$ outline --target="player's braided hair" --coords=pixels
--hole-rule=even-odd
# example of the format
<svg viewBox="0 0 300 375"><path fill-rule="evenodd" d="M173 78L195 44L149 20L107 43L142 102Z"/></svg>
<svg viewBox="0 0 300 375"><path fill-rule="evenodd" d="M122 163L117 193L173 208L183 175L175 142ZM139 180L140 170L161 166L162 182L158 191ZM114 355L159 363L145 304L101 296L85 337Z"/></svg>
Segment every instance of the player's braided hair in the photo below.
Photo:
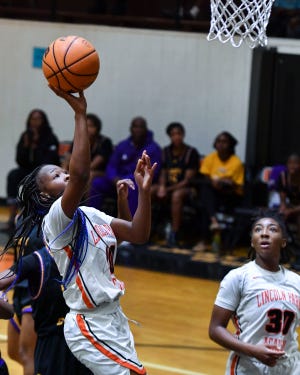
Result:
<svg viewBox="0 0 300 375"><path fill-rule="evenodd" d="M88 234L86 222L87 217L83 211L78 207L75 213L73 219L65 230L66 231L72 225L74 229L74 235L73 239L72 244L70 244L72 252L69 263L63 278L62 283L64 285L65 289L75 274L79 271L80 267L84 260L87 252L88 242ZM63 231L58 237L64 233Z"/></svg>
<svg viewBox="0 0 300 375"><path fill-rule="evenodd" d="M252 234L253 229L257 222L259 220L263 218L270 218L276 221L280 227L284 238L288 241L289 234L288 236L288 232L283 216L277 211L273 209L260 209L252 219L251 234ZM281 249L280 263L285 263L289 262L291 257L293 254L292 250L287 246L283 249ZM256 256L255 249L251 246L248 253L248 257L252 260L254 260Z"/></svg>
<svg viewBox="0 0 300 375"><path fill-rule="evenodd" d="M31 233L34 227L38 227L38 235L40 234L42 221L55 199L49 196L42 196L39 188L38 179L38 175L42 167L43 166L39 166L22 180L19 185L17 199L20 210L20 214L21 220L17 221L15 230L2 251L5 252L12 247L18 247L19 251L18 259L23 255L27 240Z"/></svg>
<svg viewBox="0 0 300 375"><path fill-rule="evenodd" d="M43 194L40 189L40 184L39 173L43 166L39 166L32 172L23 179L19 185L18 197L17 198L21 212L20 216L21 220L17 223L15 231L8 241L1 254L7 252L11 247L18 248L17 261L21 263L27 241L34 229L37 228L37 236L41 235L41 229L44 216L47 214L52 204L59 197L53 197ZM78 270L85 257L87 248L87 237L86 218L83 212L78 208L75 213L73 219L68 227L73 225L74 231L72 249L72 255L62 283L66 286Z"/></svg>
<svg viewBox="0 0 300 375"><path fill-rule="evenodd" d="M48 211L54 199L50 197L43 197L40 193L37 181L37 177L42 166L39 166L21 181L18 187L18 194L17 199L20 210L20 214L14 232L10 237L0 254L1 256L14 247L15 250L16 263L14 272L18 275L15 280L8 289L12 288L17 281L22 268L22 257L24 254L28 240L34 229L37 229L37 236L39 236L41 231L41 226L43 218Z"/></svg>

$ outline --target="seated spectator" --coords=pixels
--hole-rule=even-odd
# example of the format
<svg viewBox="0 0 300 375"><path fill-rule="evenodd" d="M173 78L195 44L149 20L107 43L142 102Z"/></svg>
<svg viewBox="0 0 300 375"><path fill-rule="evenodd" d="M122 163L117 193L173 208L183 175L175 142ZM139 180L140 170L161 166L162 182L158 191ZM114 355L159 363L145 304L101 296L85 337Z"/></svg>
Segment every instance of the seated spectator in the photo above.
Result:
<svg viewBox="0 0 300 375"><path fill-rule="evenodd" d="M113 145L111 139L101 134L102 126L102 122L100 118L95 114L89 113L87 116L87 127L89 136L91 155L91 167L90 184L90 188L91 192L85 197L85 200L89 196L93 195L93 179L96 177L103 176L105 173L107 164L112 153L113 149ZM68 165L72 149L71 145L71 150L65 158L63 163L63 167L68 170Z"/></svg>
<svg viewBox="0 0 300 375"><path fill-rule="evenodd" d="M297 153L293 153L288 157L287 164L287 170L283 170L280 174L277 184L277 189L280 195L280 203L279 212L284 215L286 221L295 223L297 228L297 239L300 240L300 157Z"/></svg>
<svg viewBox="0 0 300 375"><path fill-rule="evenodd" d="M113 150L113 145L111 139L101 134L102 123L98 116L94 114L87 114L87 126L89 137L90 144L91 148L91 178L98 176L103 176L105 173L106 167Z"/></svg>
<svg viewBox="0 0 300 375"><path fill-rule="evenodd" d="M92 182L90 193L89 205L96 208L101 209L103 205L104 198L108 196L115 197L115 186L117 181L121 179L130 179L134 181L134 172L136 163L144 150L146 150L152 162L158 162L158 167L155 172L154 182L157 181L159 171L159 167L161 164L161 147L154 141L152 131L148 130L146 120L142 117L137 117L132 120L130 128L130 136L126 139L120 142L115 148L107 165L106 172L104 176L95 177ZM130 211L133 216L137 206L138 192L137 186L135 190L130 189L128 198Z"/></svg>
<svg viewBox="0 0 300 375"><path fill-rule="evenodd" d="M185 129L181 123L175 122L168 124L166 132L172 142L167 146L163 148L162 167L159 178L158 184L153 185L153 197L167 204L171 214L171 230L167 239L167 245L170 247L178 247L178 232L181 226L183 205L185 200L191 193L192 188L190 184L191 179L197 175L199 167L199 156L198 152L195 148L184 143Z"/></svg>
<svg viewBox="0 0 300 375"><path fill-rule="evenodd" d="M47 116L45 112L39 109L34 109L28 115L26 123L26 130L21 135L17 145L16 156L17 168L10 171L7 177L7 202L9 209L9 216L8 229L12 229L14 226L14 221L17 211L17 205L16 201L18 186L20 181L37 167L43 164L59 164L59 157L58 150L59 142L57 137L53 132Z"/></svg>
<svg viewBox="0 0 300 375"><path fill-rule="evenodd" d="M286 165L279 164L271 167L265 167L262 172L262 174L265 168L266 172L266 180L261 182L265 182L267 184L268 194L267 200L268 200L267 204L268 208L272 209L279 208L280 204L280 195L278 191L278 179L280 178L281 172L287 170L287 169ZM267 170L269 170L268 174Z"/></svg>
<svg viewBox="0 0 300 375"><path fill-rule="evenodd" d="M201 229L203 237L207 238L209 234L209 229L212 231L219 231L221 227L215 214L220 210L228 213L232 213L233 209L240 203L243 195L244 175L244 167L242 162L235 154L235 148L238 142L233 135L226 131L224 131L217 135L213 144L215 151L204 157L201 163L200 173L203 175L200 194L201 198L201 202L204 208L202 224Z"/></svg>

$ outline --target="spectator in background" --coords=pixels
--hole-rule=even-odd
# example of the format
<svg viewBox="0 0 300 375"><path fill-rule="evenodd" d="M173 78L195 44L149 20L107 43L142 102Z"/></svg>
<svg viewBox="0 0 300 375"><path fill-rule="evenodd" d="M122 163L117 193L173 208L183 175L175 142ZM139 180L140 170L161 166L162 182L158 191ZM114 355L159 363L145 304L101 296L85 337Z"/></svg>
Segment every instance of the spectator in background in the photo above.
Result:
<svg viewBox="0 0 300 375"><path fill-rule="evenodd" d="M102 123L98 116L91 114L87 114L87 126L90 144L91 150L91 179L98 176L103 176L105 173L106 167L113 150L113 145L111 139L101 134Z"/></svg>
<svg viewBox="0 0 300 375"><path fill-rule="evenodd" d="M266 167L262 169L260 178L263 183L267 184L267 204L268 208L273 209L278 209L280 205L280 195L278 191L278 180L282 171L284 171L287 169L286 165L282 164L278 164L271 167Z"/></svg>
<svg viewBox="0 0 300 375"><path fill-rule="evenodd" d="M280 196L280 203L279 212L284 215L286 221L295 223L297 228L297 236L298 242L300 239L300 156L296 153L291 153L287 160L287 169L282 171L281 172L278 179L276 188L279 192Z"/></svg>
<svg viewBox="0 0 300 375"><path fill-rule="evenodd" d="M233 209L239 204L243 196L244 174L244 167L239 157L235 155L235 148L238 142L233 135L226 131L222 131L215 139L213 145L216 150L204 157L201 163L200 173L204 176L200 188L201 202L204 207L202 227L202 234L204 238L207 238L209 231L219 231L221 228L216 215L219 210L228 213L232 213Z"/></svg>
<svg viewBox="0 0 300 375"><path fill-rule="evenodd" d="M154 199L157 199L163 203L167 204L168 212L170 209L171 219L171 230L167 239L167 245L170 247L178 247L178 234L182 221L182 212L184 202L192 192L192 188L190 184L191 179L197 175L199 167L199 156L198 152L195 148L184 143L185 129L181 123L173 122L166 127L166 132L172 142L167 146L163 148L162 157L162 167L159 178L158 184L153 185L153 193Z"/></svg>
<svg viewBox="0 0 300 375"><path fill-rule="evenodd" d="M113 145L111 139L101 134L102 126L102 122L100 118L96 115L90 112L87 116L87 128L89 137L91 154L91 160L89 192L84 199L91 199L90 205L93 205L94 185L93 187L94 181L97 177L104 176L106 169L107 164L110 158L113 151ZM71 145L70 153L66 156L62 167L68 170L70 157L72 150L73 145Z"/></svg>
<svg viewBox="0 0 300 375"><path fill-rule="evenodd" d="M101 209L103 205L103 201L106 196L115 197L115 185L118 180L123 179L130 179L134 181L134 172L136 163L145 149L153 163L157 162L159 167L155 169L154 182L157 181L159 170L161 163L161 147L154 141L152 131L148 130L146 120L142 117L135 117L132 121L130 127L130 136L126 139L120 142L115 148L108 163L106 170L106 174L103 176L94 178L91 193L89 205L96 208ZM130 189L128 198L130 211L133 216L137 206L138 190L136 186L134 190Z"/></svg>
<svg viewBox="0 0 300 375"><path fill-rule="evenodd" d="M21 180L38 166L44 164L59 164L59 157L58 150L59 142L57 137L53 132L46 113L40 109L33 109L29 114L26 121L26 130L21 135L17 145L16 156L17 168L10 171L7 177L7 202L9 209L9 216L8 229L10 230L14 228L14 221L17 211L17 205L16 201L18 185Z"/></svg>

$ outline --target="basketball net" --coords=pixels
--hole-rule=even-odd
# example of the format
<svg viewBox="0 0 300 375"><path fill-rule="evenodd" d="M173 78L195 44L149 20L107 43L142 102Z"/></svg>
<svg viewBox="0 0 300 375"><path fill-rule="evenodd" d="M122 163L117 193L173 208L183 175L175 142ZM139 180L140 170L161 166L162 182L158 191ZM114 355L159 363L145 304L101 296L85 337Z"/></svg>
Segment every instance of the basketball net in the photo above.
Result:
<svg viewBox="0 0 300 375"><path fill-rule="evenodd" d="M267 44L266 28L268 24L271 10L274 0L211 0L211 15L210 30L207 38L209 41L217 39L223 43L229 42L235 47L239 47L244 40L248 44L250 48L254 48L259 45L262 46L266 46Z"/></svg>

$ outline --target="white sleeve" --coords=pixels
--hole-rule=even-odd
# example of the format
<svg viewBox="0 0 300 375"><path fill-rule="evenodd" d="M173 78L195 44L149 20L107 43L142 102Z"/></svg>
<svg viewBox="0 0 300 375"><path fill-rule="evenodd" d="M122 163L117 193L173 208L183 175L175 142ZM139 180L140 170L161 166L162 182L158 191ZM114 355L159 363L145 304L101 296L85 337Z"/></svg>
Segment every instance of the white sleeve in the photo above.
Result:
<svg viewBox="0 0 300 375"><path fill-rule="evenodd" d="M45 217L43 223L43 231L44 239L48 246L52 249L61 249L65 246L69 244L73 236L74 230L74 226L71 219L66 216L63 211L61 205L61 198L58 198L52 205L48 213Z"/></svg>
<svg viewBox="0 0 300 375"><path fill-rule="evenodd" d="M234 269L227 274L221 282L219 290L215 301L215 305L231 311L236 311L237 308L240 302L241 296L241 285L242 279L240 269Z"/></svg>

